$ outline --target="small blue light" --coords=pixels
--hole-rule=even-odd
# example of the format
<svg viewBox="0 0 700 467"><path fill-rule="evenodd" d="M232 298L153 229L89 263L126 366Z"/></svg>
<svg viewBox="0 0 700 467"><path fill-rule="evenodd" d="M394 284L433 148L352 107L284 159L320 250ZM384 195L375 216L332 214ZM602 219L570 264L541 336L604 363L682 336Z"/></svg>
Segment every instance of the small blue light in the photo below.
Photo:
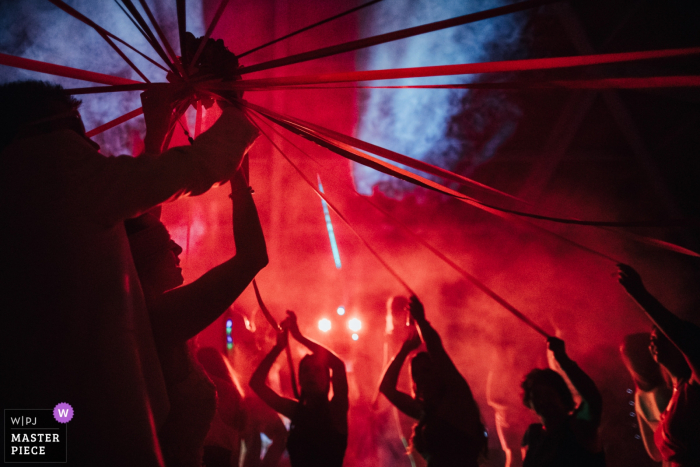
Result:
<svg viewBox="0 0 700 467"><path fill-rule="evenodd" d="M326 201L322 198L322 205L328 233L331 245L332 251L333 256L336 268L341 270L341 261L339 256L339 252L335 236L331 219ZM319 188L320 193L325 193L321 182L320 175L317 174L317 177Z"/></svg>
<svg viewBox="0 0 700 467"><path fill-rule="evenodd" d="M233 336L228 335L227 337L227 341L228 343L232 343L233 342L232 337Z"/></svg>
<svg viewBox="0 0 700 467"><path fill-rule="evenodd" d="M632 394L633 392L633 390L629 388L625 391L629 394Z"/></svg>
<svg viewBox="0 0 700 467"><path fill-rule="evenodd" d="M631 412L629 413L630 417L635 417L636 415L636 413L635 412Z"/></svg>
<svg viewBox="0 0 700 467"><path fill-rule="evenodd" d="M337 309L337 314L341 316L345 314L345 308L343 306L339 306Z"/></svg>
<svg viewBox="0 0 700 467"><path fill-rule="evenodd" d="M230 319L229 318L226 322L226 326L227 330L231 328L232 328L232 320Z"/></svg>

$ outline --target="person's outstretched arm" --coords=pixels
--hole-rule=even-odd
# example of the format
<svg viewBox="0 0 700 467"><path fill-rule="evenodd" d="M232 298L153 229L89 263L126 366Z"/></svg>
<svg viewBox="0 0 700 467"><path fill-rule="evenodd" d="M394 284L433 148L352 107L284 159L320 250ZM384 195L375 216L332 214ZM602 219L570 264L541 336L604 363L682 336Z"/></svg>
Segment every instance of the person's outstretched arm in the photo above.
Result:
<svg viewBox="0 0 700 467"><path fill-rule="evenodd" d="M288 310L286 322L288 323L290 334L300 343L327 362L332 371L331 380L334 394L332 402L339 405L339 409L347 411L348 405L348 386L345 365L343 361L333 352L314 341L302 335L299 330L296 315L293 311Z"/></svg>
<svg viewBox="0 0 700 467"><path fill-rule="evenodd" d="M254 392L269 406L274 410L286 417L291 419L297 407L298 401L281 396L271 389L266 382L269 371L277 358L287 345L288 339L288 334L287 330L282 330L278 335L276 344L261 362L252 375L249 385Z"/></svg>
<svg viewBox="0 0 700 467"><path fill-rule="evenodd" d="M458 370L445 350L439 335L426 319L423 305L416 296L410 297L409 310L419 329L421 338L426 345L427 350L430 355L433 364L438 372L446 378L446 382L455 381L466 382Z"/></svg>
<svg viewBox="0 0 700 467"><path fill-rule="evenodd" d="M692 371L692 377L696 384L700 384L700 338L700 328L693 324L678 317L666 308L652 295L646 289L638 273L630 266L623 264L618 264L619 282L659 329L679 350L684 356Z"/></svg>
<svg viewBox="0 0 700 467"><path fill-rule="evenodd" d="M593 380L566 354L564 341L555 337L549 337L547 341L548 349L552 351L555 359L581 397L586 403L585 412L580 413L580 417L599 426L602 412L602 397Z"/></svg>
<svg viewBox="0 0 700 467"><path fill-rule="evenodd" d="M231 106L224 109L220 117L211 127L196 138L192 144L172 148L163 152L148 152L138 157L123 156L113 157L104 157L79 136L75 135L75 143L58 141L60 147L69 147L72 151L61 158L65 163L59 170L65 171L66 183L71 187L69 196L81 215L104 227L111 227L128 218L132 218L164 202L187 194L196 195L204 193L215 184L229 180L237 170L243 158L259 134L258 130L239 109ZM158 143L153 141L164 138L162 127L168 128L173 104L172 90L156 88L143 93L142 98L147 125L147 145L158 148ZM153 132L159 135L150 137Z"/></svg>
<svg viewBox="0 0 700 467"><path fill-rule="evenodd" d="M396 388L401 370L406 359L411 352L420 346L421 340L417 332L414 330L403 344L399 351L387 368L383 376L380 384L379 391L386 396L389 401L400 410L407 415L415 419L419 419L421 414L420 404L409 395Z"/></svg>
<svg viewBox="0 0 700 467"><path fill-rule="evenodd" d="M239 170L231 180L233 207L233 227L236 250L235 256L222 264L212 269L190 284L168 291L154 304L150 304L150 312L152 317L154 332L162 339L181 341L189 339L200 332L219 317L238 297L256 276L258 272L268 264L268 259L265 240L255 204L249 188Z"/></svg>

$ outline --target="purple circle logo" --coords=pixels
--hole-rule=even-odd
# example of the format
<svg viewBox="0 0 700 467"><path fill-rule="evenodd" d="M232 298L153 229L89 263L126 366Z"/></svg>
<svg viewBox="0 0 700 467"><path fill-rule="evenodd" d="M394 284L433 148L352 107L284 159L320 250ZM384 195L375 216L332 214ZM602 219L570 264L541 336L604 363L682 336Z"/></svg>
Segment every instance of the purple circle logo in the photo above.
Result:
<svg viewBox="0 0 700 467"><path fill-rule="evenodd" d="M72 406L67 403L63 402L56 405L53 411L53 415L56 421L60 423L66 423L72 420L74 412Z"/></svg>

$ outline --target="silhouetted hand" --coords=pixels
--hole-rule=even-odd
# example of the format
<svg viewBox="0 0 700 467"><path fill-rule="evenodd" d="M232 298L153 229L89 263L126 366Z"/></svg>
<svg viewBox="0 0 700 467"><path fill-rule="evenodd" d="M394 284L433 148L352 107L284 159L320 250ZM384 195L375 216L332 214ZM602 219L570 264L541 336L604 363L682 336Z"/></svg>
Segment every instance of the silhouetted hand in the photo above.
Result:
<svg viewBox="0 0 700 467"><path fill-rule="evenodd" d="M640 275L630 266L619 262L618 267L618 276L620 284L625 288L630 295L637 296L641 293L645 292L646 290L642 282Z"/></svg>
<svg viewBox="0 0 700 467"><path fill-rule="evenodd" d="M557 361L568 358L565 348L565 342L561 339L552 336L547 339L547 345L549 350L553 352L554 356Z"/></svg>
<svg viewBox="0 0 700 467"><path fill-rule="evenodd" d="M292 310L287 310L287 318L284 320L288 322L288 328L294 338L298 340L302 336L298 327L297 318L295 312L291 311Z"/></svg>
<svg viewBox="0 0 700 467"><path fill-rule="evenodd" d="M424 308L422 304L416 296L412 296L408 305L410 314L411 314L412 318L418 322L425 321L425 313Z"/></svg>
<svg viewBox="0 0 700 467"><path fill-rule="evenodd" d="M418 348L421 344L421 339L418 333L415 328L412 328L408 337L402 345L401 351L410 352Z"/></svg>
<svg viewBox="0 0 700 467"><path fill-rule="evenodd" d="M276 347L282 349L282 348L286 348L288 343L288 329L287 329L283 327L281 331L278 332L277 337Z"/></svg>
<svg viewBox="0 0 700 467"><path fill-rule="evenodd" d="M173 115L173 111L178 101L187 97L183 92L183 87L175 84L165 84L157 83L141 94L141 98L147 130L145 141L146 153L161 153L161 147L170 127L170 122Z"/></svg>

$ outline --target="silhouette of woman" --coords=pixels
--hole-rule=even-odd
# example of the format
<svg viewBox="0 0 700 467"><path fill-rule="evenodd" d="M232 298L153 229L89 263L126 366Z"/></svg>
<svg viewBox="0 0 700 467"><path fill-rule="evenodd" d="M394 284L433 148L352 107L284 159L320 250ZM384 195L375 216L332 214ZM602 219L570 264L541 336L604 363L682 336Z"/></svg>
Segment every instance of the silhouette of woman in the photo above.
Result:
<svg viewBox="0 0 700 467"><path fill-rule="evenodd" d="M671 376L673 392L670 402L661 416L654 435L654 440L662 459L671 462L672 467L696 466L700 461L700 328L692 323L681 319L668 310L646 290L638 273L628 265L618 264L620 283L654 323L650 339L649 349L655 361L669 372Z"/></svg>
<svg viewBox="0 0 700 467"><path fill-rule="evenodd" d="M348 386L344 362L336 355L319 344L303 336L298 329L296 315L291 311L287 311L287 318L281 323L282 331L278 334L277 343L270 352L262 361L251 377L250 386L261 399L275 410L291 420L290 433L287 442L287 449L292 467L341 467L347 445ZM301 392L299 400L280 396L266 384L267 376L275 360L288 344L288 331L299 342L313 352L302 359L299 365L299 381ZM328 399L332 383L333 397Z"/></svg>
<svg viewBox="0 0 700 467"><path fill-rule="evenodd" d="M153 212L125 221L125 227L150 318L170 404L170 411L164 425L157 429L165 461L168 466L199 467L201 463L202 445L216 408L216 395L212 384L190 355L187 342L220 316L236 299L268 261L265 241L250 190L241 173L237 172L231 180L233 208L233 224L236 256L209 271L192 283L183 286L179 256L183 249L171 239L167 229Z"/></svg>
<svg viewBox="0 0 700 467"><path fill-rule="evenodd" d="M525 433L522 444L526 452L524 458L523 467L600 467L605 466L605 459L598 433L602 409L602 398L593 380L566 354L564 341L555 337L550 337L547 342L549 350L553 352L554 358L582 398L582 402L576 407L573 397L563 377L552 369L533 369L525 378L522 384L524 405L534 411L542 422L530 425Z"/></svg>
<svg viewBox="0 0 700 467"><path fill-rule="evenodd" d="M414 427L412 445L426 460L429 467L458 466L476 467L480 456L485 454L487 440L479 409L473 397L471 389L446 352L439 336L426 319L423 307L416 296L410 298L409 310L419 329L420 336L414 332L406 341L385 372L379 389L399 410L419 421ZM409 353L420 346L422 337L428 352L420 352L411 360L411 374L413 382L414 397L400 391L396 387L402 366Z"/></svg>

